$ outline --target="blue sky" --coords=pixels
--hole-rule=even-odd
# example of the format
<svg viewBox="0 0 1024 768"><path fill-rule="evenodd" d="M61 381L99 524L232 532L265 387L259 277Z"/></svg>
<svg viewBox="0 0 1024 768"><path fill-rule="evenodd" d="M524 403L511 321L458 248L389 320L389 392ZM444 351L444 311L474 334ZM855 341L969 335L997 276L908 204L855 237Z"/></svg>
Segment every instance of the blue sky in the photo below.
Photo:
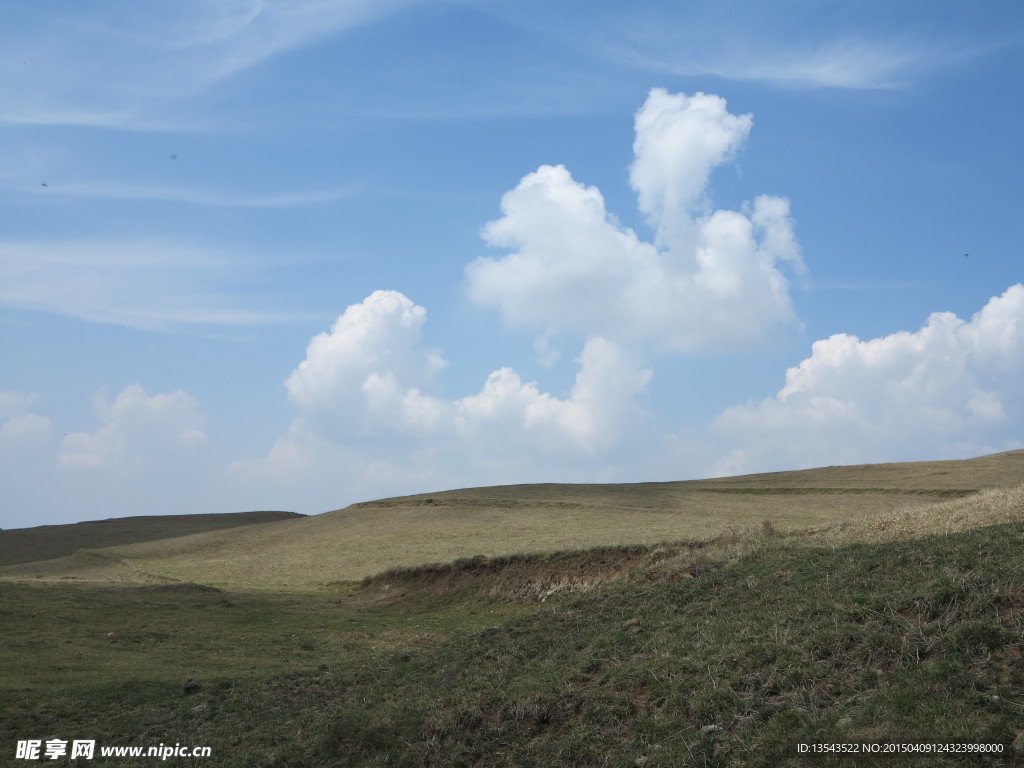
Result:
<svg viewBox="0 0 1024 768"><path fill-rule="evenodd" d="M702 2L203 0L146 4L53 2L5 8L0 63L0 525L18 527L133 515L284 509L315 514L369 498L496 483L670 480L847 463L962 458L1024 446L1024 292L1020 244L1024 9L1017 3Z"/></svg>

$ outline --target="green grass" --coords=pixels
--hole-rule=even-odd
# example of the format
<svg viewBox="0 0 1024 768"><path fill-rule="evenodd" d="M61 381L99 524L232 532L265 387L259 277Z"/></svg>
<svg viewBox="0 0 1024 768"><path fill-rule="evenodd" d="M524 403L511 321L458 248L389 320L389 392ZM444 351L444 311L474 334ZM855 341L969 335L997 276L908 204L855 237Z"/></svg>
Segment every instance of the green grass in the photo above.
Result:
<svg viewBox="0 0 1024 768"><path fill-rule="evenodd" d="M994 765L995 758L910 757L872 762L800 757L798 742L929 741L1012 744L1024 726L1024 522L889 543L818 547L770 534L733 551L732 563L705 562L697 575L643 567L584 595L530 603L484 602L467 593L442 603L412 588L404 599L382 601L373 589L340 588L338 594L238 595L201 588L106 590L3 585L6 626L22 628L2 667L15 670L31 656L37 666L5 688L1 748L12 750L17 738L95 738L102 744L186 743L212 746L217 766L629 766ZM116 644L107 643L104 630L118 616L124 626ZM186 674L200 678L205 687L191 696L181 690ZM78 637L66 627L97 617ZM415 585L414 572L393 575ZM486 567L471 561L452 571ZM55 638L24 646L48 632ZM64 664L64 675L43 671Z"/></svg>
<svg viewBox="0 0 1024 768"><path fill-rule="evenodd" d="M474 608L467 604L434 607L410 602L396 608L379 607L354 594L350 585L317 592L226 591L196 584L137 587L64 586L0 583L0 622L5 628L0 660L7 689L50 689L128 680L181 681L187 676L209 679L242 677L316 666L367 648L389 648L421 633L444 637L456 628L470 630L491 624L496 607L504 618L523 610L514 606Z"/></svg>

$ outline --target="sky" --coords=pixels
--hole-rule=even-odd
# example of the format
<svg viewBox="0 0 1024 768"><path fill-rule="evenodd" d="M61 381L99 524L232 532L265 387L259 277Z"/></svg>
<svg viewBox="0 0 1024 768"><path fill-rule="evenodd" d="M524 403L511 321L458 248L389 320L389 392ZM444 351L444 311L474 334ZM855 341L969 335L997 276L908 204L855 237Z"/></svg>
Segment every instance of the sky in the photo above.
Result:
<svg viewBox="0 0 1024 768"><path fill-rule="evenodd" d="M4 7L0 55L0 527L15 528L137 515L283 510L317 514L363 500L454 488L516 483L668 481L844 464L965 458L1024 447L1024 265L1019 222L1024 189L1024 6L1017 2L783 0L778 3L543 0L172 0L160 3L51 1Z"/></svg>

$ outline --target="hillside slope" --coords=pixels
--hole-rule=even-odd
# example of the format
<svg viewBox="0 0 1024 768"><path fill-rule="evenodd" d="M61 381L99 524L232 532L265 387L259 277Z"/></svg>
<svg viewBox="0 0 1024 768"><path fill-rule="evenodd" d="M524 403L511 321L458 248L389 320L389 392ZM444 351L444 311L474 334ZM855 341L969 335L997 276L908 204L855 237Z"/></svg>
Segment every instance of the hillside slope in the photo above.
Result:
<svg viewBox="0 0 1024 768"><path fill-rule="evenodd" d="M707 480L632 484L542 484L463 489L366 502L317 516L78 553L68 558L0 569L0 578L108 580L121 582L188 581L237 586L298 587L361 578L392 567L453 560L465 557L706 539L728 530L758 527L767 519L778 529L820 527L878 516L973 494L984 488L1006 488L1024 483L1024 449L966 460L832 467Z"/></svg>
<svg viewBox="0 0 1024 768"><path fill-rule="evenodd" d="M422 766L432 768L528 766L890 766L991 766L1017 764L1024 758L1021 705L1024 700L1024 561L1020 556L1024 510L1022 488L943 503L946 511L968 513L978 499L1012 502L1019 521L938 536L842 546L805 546L799 539L768 536L732 562L708 562L699 572L639 571L580 596L552 600L514 613L466 594L442 606L425 592L373 603L354 613L347 589L298 594L236 592L195 585L108 588L1 584L11 616L4 668L40 670L0 688L0 737L9 744L28 734L84 733L101 745L147 742L211 744L216 764L225 768ZM965 751L846 755L801 753L798 744L956 744ZM183 674L200 678L198 690L183 689ZM518 564L538 568L546 558L537 555ZM119 629L116 642L105 638L109 621ZM431 580L425 570L396 577ZM209 758L175 762L199 767Z"/></svg>
<svg viewBox="0 0 1024 768"><path fill-rule="evenodd" d="M9 565L65 557L81 549L106 547L178 537L198 533L304 517L298 513L279 511L254 511L238 513L138 516L83 522L71 524L39 526L30 528L0 530L0 565Z"/></svg>

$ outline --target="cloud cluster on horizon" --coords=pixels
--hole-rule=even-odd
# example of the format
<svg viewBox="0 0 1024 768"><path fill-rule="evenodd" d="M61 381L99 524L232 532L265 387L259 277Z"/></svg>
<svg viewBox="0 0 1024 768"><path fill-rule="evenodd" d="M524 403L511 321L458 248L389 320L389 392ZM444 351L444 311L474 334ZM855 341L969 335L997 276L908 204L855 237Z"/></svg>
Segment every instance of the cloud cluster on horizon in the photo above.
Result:
<svg viewBox="0 0 1024 768"><path fill-rule="evenodd" d="M935 456L962 457L1024 447L1024 401L1020 384L1024 375L1024 285L1018 283L992 299L967 322L950 312L935 312L917 332L902 331L866 341L840 333L813 343L811 356L786 372L786 385L774 396L755 403L730 407L713 419L711 431L735 447L714 466L715 475L730 475L770 468L800 468L832 463L886 462L925 452Z"/></svg>
<svg viewBox="0 0 1024 768"><path fill-rule="evenodd" d="M569 396L563 399L541 391L536 382L526 382L508 366L492 372L477 393L453 400L439 397L437 375L447 365L438 351L420 346L427 311L399 292L379 290L345 310L330 331L316 335L307 347L306 356L285 382L289 398L298 411L290 428L264 459L236 462L231 471L255 477L263 475L290 480L309 472L304 460L335 446L353 449L345 475L358 476L371 466L422 475L472 477L480 467L504 467L506 472L534 472L552 462L572 464L600 457L615 448L641 411L634 398L644 389L652 373L640 366L640 357L604 338L590 337L578 358L580 368Z"/></svg>
<svg viewBox="0 0 1024 768"><path fill-rule="evenodd" d="M840 464L967 457L1024 447L1024 400L1018 383L1024 373L1024 285L1018 283L992 299L968 321L946 311L932 314L922 328L864 340L842 333L813 343L811 355L787 371L785 385L775 396L725 409L705 425L686 425L687 437L671 433L671 425L655 424L637 400L651 374L634 355L600 337L589 340L579 359L580 370L569 398L555 398L506 367L492 373L477 394L450 401L408 385L416 376L426 386L441 367L437 352L419 347L424 312L400 293L381 291L345 311L349 318L311 342L304 367L297 367L288 383L299 414L264 458L237 461L213 471L203 457L204 420L195 398L181 390L149 396L138 384L127 387L110 402L101 395L94 400L100 428L54 440L50 418L34 412L34 395L0 391L0 477L14 505L41 511L89 497L97 504L137 500L139 513L182 512L196 487L233 508L264 507L295 508L297 496L308 500L307 512L321 512L345 501L449 487L535 481L604 482L648 479L653 466L662 479L738 474ZM356 353L373 335L385 353L369 361ZM338 389L310 387L320 376L337 384Z"/></svg>
<svg viewBox="0 0 1024 768"><path fill-rule="evenodd" d="M57 437L51 419L33 412L36 395L0 391L0 483L5 489L5 511L22 517L25 525L35 514L39 524L68 521L67 514L91 516L86 519L143 514L180 514L192 511L202 494L228 503L215 482L208 482L212 473L205 450L204 418L196 398L182 390L149 395L139 384L129 385L110 401L103 390L93 396L93 406L99 426L94 432L74 432Z"/></svg>

